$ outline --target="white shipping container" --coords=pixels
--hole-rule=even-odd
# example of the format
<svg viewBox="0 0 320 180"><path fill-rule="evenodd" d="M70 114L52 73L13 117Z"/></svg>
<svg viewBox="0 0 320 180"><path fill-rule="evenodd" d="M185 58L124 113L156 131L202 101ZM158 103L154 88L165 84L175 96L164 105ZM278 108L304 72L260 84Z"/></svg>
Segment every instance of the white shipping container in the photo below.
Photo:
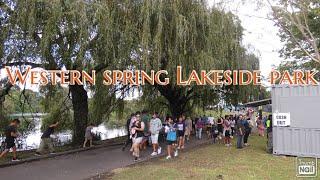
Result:
<svg viewBox="0 0 320 180"><path fill-rule="evenodd" d="M273 153L280 155L287 155L311 157L320 157L320 86L297 86L277 85L272 87L272 110L273 114L282 113L290 113L290 122L287 127L273 125Z"/></svg>

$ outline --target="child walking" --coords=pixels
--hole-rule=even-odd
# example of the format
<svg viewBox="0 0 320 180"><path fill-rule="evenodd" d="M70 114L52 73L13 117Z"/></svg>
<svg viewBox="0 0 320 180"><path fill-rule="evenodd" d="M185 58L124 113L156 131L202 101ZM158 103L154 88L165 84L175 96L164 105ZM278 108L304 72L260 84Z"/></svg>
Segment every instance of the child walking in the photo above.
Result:
<svg viewBox="0 0 320 180"><path fill-rule="evenodd" d="M90 123L89 126L87 126L85 133L85 140L83 144L83 148L85 148L88 141L89 141L90 145L90 147L94 146L92 144L93 135L92 134L92 130L94 126L93 123Z"/></svg>
<svg viewBox="0 0 320 180"><path fill-rule="evenodd" d="M259 131L259 136L263 136L262 137L264 136L264 132L265 128L261 118L259 117L258 116L256 123L257 123L258 133Z"/></svg>
<svg viewBox="0 0 320 180"><path fill-rule="evenodd" d="M185 121L184 123L183 118L184 117L180 116L177 125L176 123L177 128L178 144L178 149L184 149L184 142L185 126Z"/></svg>
<svg viewBox="0 0 320 180"><path fill-rule="evenodd" d="M211 132L214 145L217 141L217 138L219 133L217 125L215 122L213 122Z"/></svg>
<svg viewBox="0 0 320 180"><path fill-rule="evenodd" d="M167 155L166 159L171 159L172 157L173 151L175 157L178 156L178 151L175 149L176 145L177 136L176 129L176 124L173 123L173 121L172 117L169 117L168 119L168 123L165 127L165 132L167 135L167 139L166 137L167 143Z"/></svg>
<svg viewBox="0 0 320 180"><path fill-rule="evenodd" d="M224 122L225 132L225 145L229 147L230 145L231 128L230 120L228 119L227 118Z"/></svg>

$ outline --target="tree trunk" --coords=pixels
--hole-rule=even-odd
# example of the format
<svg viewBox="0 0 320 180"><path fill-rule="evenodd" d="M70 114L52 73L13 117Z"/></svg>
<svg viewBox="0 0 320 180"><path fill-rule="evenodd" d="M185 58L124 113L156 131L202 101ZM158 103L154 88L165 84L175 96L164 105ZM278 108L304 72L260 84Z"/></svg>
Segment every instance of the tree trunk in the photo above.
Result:
<svg viewBox="0 0 320 180"><path fill-rule="evenodd" d="M71 92L72 102L74 113L74 117L73 115L74 121L73 140L73 144L77 145L81 144L84 140L84 135L88 120L88 97L87 92L82 85L70 85L69 87Z"/></svg>
<svg viewBox="0 0 320 180"><path fill-rule="evenodd" d="M4 97L0 97L0 120L4 120L5 116L4 118L4 107L3 109L4 105L5 97L3 96Z"/></svg>
<svg viewBox="0 0 320 180"><path fill-rule="evenodd" d="M188 94L183 93L182 89L178 88L174 86L166 85L168 86L159 86L159 85L155 87L158 89L162 96L164 96L168 101L168 107L174 119L186 112L186 106L190 99L189 100L189 95L191 94L186 93Z"/></svg>
<svg viewBox="0 0 320 180"><path fill-rule="evenodd" d="M169 109L172 114L173 118L177 118L184 113L185 113L185 103L187 102L179 101L175 98L173 97L166 97L167 101L168 99L169 105Z"/></svg>

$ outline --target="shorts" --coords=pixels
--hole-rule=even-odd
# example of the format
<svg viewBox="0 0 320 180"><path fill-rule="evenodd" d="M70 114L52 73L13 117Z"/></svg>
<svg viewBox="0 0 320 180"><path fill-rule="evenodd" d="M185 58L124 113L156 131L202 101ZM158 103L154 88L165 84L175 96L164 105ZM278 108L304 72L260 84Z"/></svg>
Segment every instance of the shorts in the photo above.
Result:
<svg viewBox="0 0 320 180"><path fill-rule="evenodd" d="M225 130L225 137L230 137L230 130Z"/></svg>
<svg viewBox="0 0 320 180"><path fill-rule="evenodd" d="M191 129L187 128L185 132L185 135L188 136L191 134Z"/></svg>
<svg viewBox="0 0 320 180"><path fill-rule="evenodd" d="M139 137L135 138L132 138L132 140L133 144L140 144L142 142L143 138L144 137Z"/></svg>
<svg viewBox="0 0 320 180"><path fill-rule="evenodd" d="M92 140L93 139L92 135L90 136L86 136L84 137L88 140Z"/></svg>
<svg viewBox="0 0 320 180"><path fill-rule="evenodd" d="M179 137L183 137L185 132L180 130L177 131L177 136Z"/></svg>
<svg viewBox="0 0 320 180"><path fill-rule="evenodd" d="M16 146L14 142L5 142L6 146L5 144L5 149L8 150Z"/></svg>
<svg viewBox="0 0 320 180"><path fill-rule="evenodd" d="M176 141L168 141L167 139L167 145L172 145L176 143Z"/></svg>
<svg viewBox="0 0 320 180"><path fill-rule="evenodd" d="M152 144L158 144L158 142L159 134L151 134L151 140Z"/></svg>

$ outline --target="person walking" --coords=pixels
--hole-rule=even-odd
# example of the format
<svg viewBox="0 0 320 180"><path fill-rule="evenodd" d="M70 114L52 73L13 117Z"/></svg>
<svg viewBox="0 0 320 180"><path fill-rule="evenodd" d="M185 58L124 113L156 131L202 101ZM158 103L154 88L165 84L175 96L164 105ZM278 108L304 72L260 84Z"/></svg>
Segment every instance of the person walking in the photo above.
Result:
<svg viewBox="0 0 320 180"><path fill-rule="evenodd" d="M55 128L58 126L59 122L54 122L53 124L49 125L49 126L44 132L41 137L41 140L39 148L37 150L35 155L39 155L38 156L42 155L42 154L46 147L48 147L50 154L55 154L53 145L52 140L50 137L54 132Z"/></svg>
<svg viewBox="0 0 320 180"><path fill-rule="evenodd" d="M151 137L149 127L150 129L150 119L151 119L149 115L148 114L147 110L143 110L141 116L141 120L145 125L144 132L144 136L142 141L140 145L140 149L144 149L144 150L146 149L148 145L152 144L152 141L150 144L149 141L151 141Z"/></svg>
<svg viewBox="0 0 320 180"><path fill-rule="evenodd" d="M212 133L213 143L214 145L217 141L218 133L219 135L217 124L216 125L215 121L213 121L212 129L210 130L212 130L211 135Z"/></svg>
<svg viewBox="0 0 320 180"><path fill-rule="evenodd" d="M178 144L178 149L184 149L184 140L185 128L185 124L183 120L183 117L181 116L179 116L178 121L176 124L177 128L177 132Z"/></svg>
<svg viewBox="0 0 320 180"><path fill-rule="evenodd" d="M131 129L130 124L131 120L134 116L134 114L133 112L127 120L126 125L127 132L127 136L126 143L125 141L123 148L122 146L122 151L124 151L126 147L127 147L130 143L132 147L132 142L130 130Z"/></svg>
<svg viewBox="0 0 320 180"><path fill-rule="evenodd" d="M167 143L167 155L166 159L168 160L172 158L172 154L173 155L176 157L178 156L178 150L176 148L177 133L176 130L176 124L174 124L172 117L168 116L168 122L165 127L165 132L167 135L166 139Z"/></svg>
<svg viewBox="0 0 320 180"><path fill-rule="evenodd" d="M228 118L224 121L225 132L224 130L225 134L224 135L225 140L224 138L225 142L225 145L229 147L231 143L230 142L231 128L230 122Z"/></svg>
<svg viewBox="0 0 320 180"><path fill-rule="evenodd" d="M235 127L236 121L234 116L232 116L230 121L231 133L231 137L232 139L235 133Z"/></svg>
<svg viewBox="0 0 320 180"><path fill-rule="evenodd" d="M245 132L243 140L244 140L244 144L245 146L249 146L248 141L249 136L251 133L251 129L252 129L250 124L250 120L248 117L245 121L244 119L244 125L243 123L245 131Z"/></svg>
<svg viewBox="0 0 320 180"><path fill-rule="evenodd" d="M273 151L273 141L272 126L272 115L269 115L268 119L266 120L267 130L267 151L268 153L272 153Z"/></svg>
<svg viewBox="0 0 320 180"><path fill-rule="evenodd" d="M85 140L83 144L83 148L85 148L88 141L89 141L90 147L94 146L92 144L93 138L92 129L94 128L94 124L92 123L91 123L86 127L85 134Z"/></svg>
<svg viewBox="0 0 320 180"><path fill-rule="evenodd" d="M257 126L258 130L259 136L262 136L263 138L264 134L264 130L265 128L261 118L259 116L256 121Z"/></svg>
<svg viewBox="0 0 320 180"><path fill-rule="evenodd" d="M243 148L243 144L242 144L244 132L243 120L243 116L241 115L240 114L239 119L236 124L236 128L237 142L237 147L238 149L242 149Z"/></svg>
<svg viewBox="0 0 320 180"><path fill-rule="evenodd" d="M192 121L190 117L187 117L186 121L185 122L186 129L185 133L185 137L188 143L190 141L190 137L192 130Z"/></svg>
<svg viewBox="0 0 320 180"><path fill-rule="evenodd" d="M218 131L219 133L218 137L221 141L222 138L223 132L223 119L222 118L218 118L217 123Z"/></svg>
<svg viewBox="0 0 320 180"><path fill-rule="evenodd" d="M144 134L144 130L145 126L144 122L141 121L140 117L140 113L137 113L135 117L135 122L134 122L132 127L131 128L132 139L133 145L132 144L133 151L134 161L138 161L140 157L140 144L142 141Z"/></svg>
<svg viewBox="0 0 320 180"><path fill-rule="evenodd" d="M159 135L159 133L162 128L162 123L160 119L158 117L158 112L154 112L154 113L150 122L150 128L151 138L153 149L153 154L152 152L151 156L155 156L156 155L161 154L161 148L158 143Z"/></svg>
<svg viewBox="0 0 320 180"><path fill-rule="evenodd" d="M196 136L198 140L199 138L199 141L202 137L202 130L204 126L202 121L201 118L198 118L196 121Z"/></svg>
<svg viewBox="0 0 320 180"><path fill-rule="evenodd" d="M17 149L15 144L15 140L18 136L17 128L18 128L20 124L20 120L19 119L15 119L10 122L10 123L5 129L5 137L6 135L5 142L5 147L4 151L0 154L0 158L4 157L10 150L11 148L12 150L13 156L12 161L19 161L21 160L17 159L16 149Z"/></svg>

